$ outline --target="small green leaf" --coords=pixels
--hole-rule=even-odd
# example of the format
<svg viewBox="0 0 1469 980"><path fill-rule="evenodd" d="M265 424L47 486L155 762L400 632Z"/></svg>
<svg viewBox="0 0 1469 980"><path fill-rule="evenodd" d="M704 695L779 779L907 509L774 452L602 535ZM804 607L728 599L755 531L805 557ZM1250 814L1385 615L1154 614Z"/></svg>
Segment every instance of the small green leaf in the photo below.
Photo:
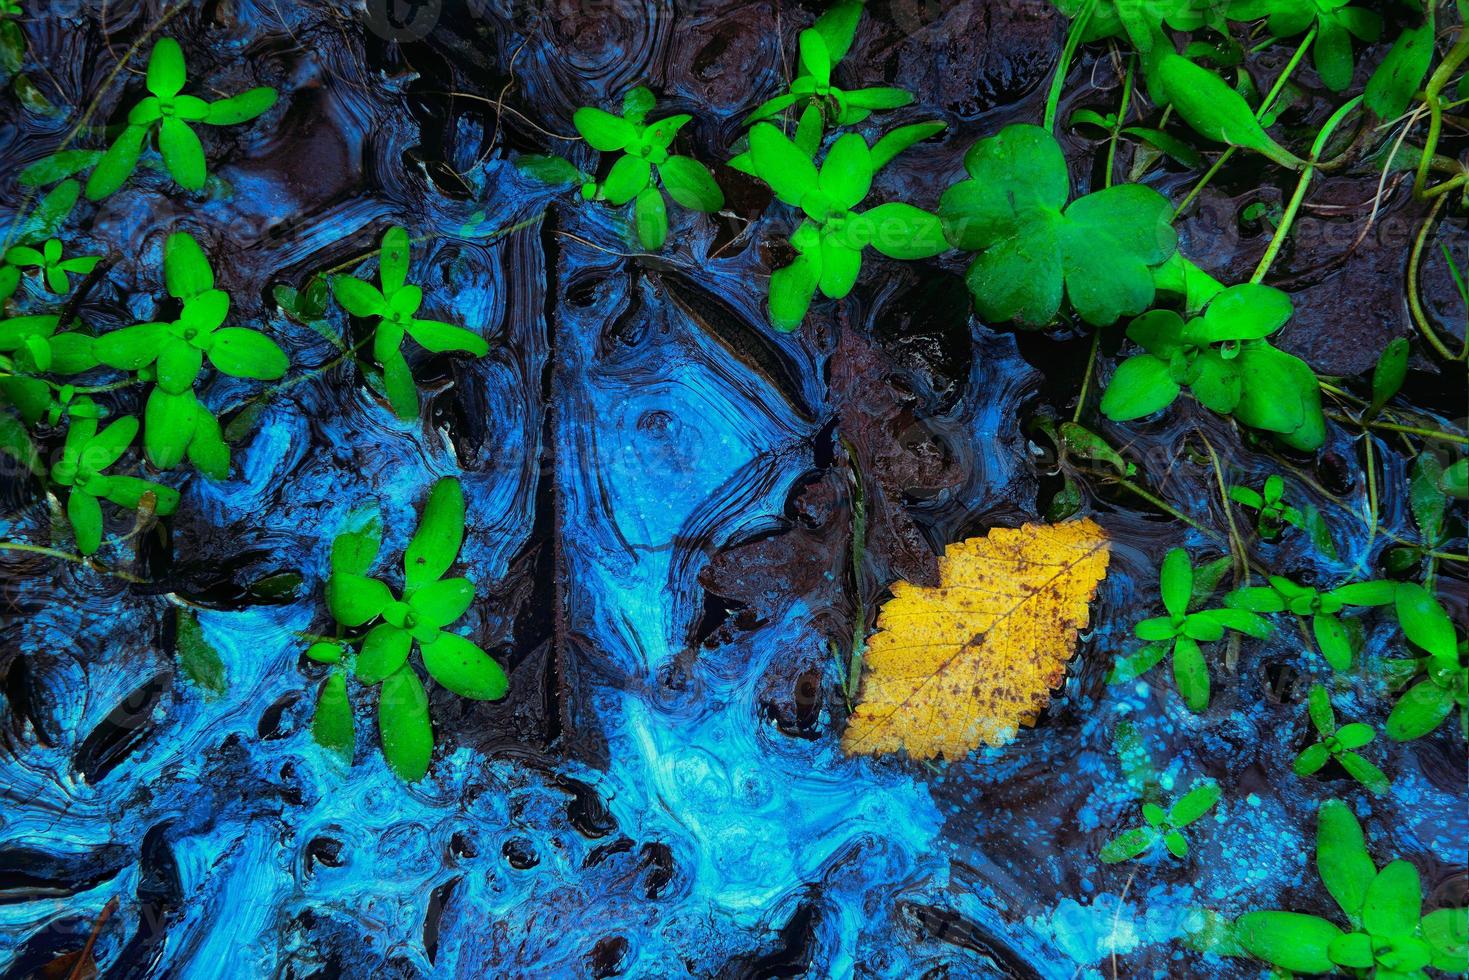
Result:
<svg viewBox="0 0 1469 980"><path fill-rule="evenodd" d="M406 665L383 680L379 697L378 720L383 753L392 771L406 782L415 782L427 774L433 750L433 733L428 711L428 701L423 686L411 666Z"/></svg>
<svg viewBox="0 0 1469 980"><path fill-rule="evenodd" d="M1134 828L1124 832L1104 846L1099 853L1100 860L1111 865L1138 856L1155 845L1158 839L1158 833L1150 828Z"/></svg>
<svg viewBox="0 0 1469 980"><path fill-rule="evenodd" d="M939 121L930 121L897 127L880 137L870 150L873 171L878 171L904 150L943 131L946 127L946 123Z"/></svg>
<svg viewBox="0 0 1469 980"><path fill-rule="evenodd" d="M1409 350L1408 338L1400 337L1390 342L1379 357L1374 369L1372 379L1372 399L1366 414L1370 417L1375 416L1401 389L1406 374Z"/></svg>
<svg viewBox="0 0 1469 980"><path fill-rule="evenodd" d="M807 254L798 254L795 260L789 265L771 274L768 305L772 324L781 332L789 332L799 328L808 310L818 285L821 267L818 260Z"/></svg>
<svg viewBox="0 0 1469 980"><path fill-rule="evenodd" d="M1319 613L1313 617L1312 626L1315 638L1325 659L1332 668L1339 672L1345 672L1350 670L1354 650L1347 631L1343 623L1334 616L1323 613Z"/></svg>
<svg viewBox="0 0 1469 980"><path fill-rule="evenodd" d="M529 176L544 183L553 185L582 183L588 178L569 161L558 156L527 154L517 158L516 165L517 169Z"/></svg>
<svg viewBox="0 0 1469 980"><path fill-rule="evenodd" d="M1320 770L1330 758L1330 753L1324 744L1318 742L1308 746L1297 756L1292 765L1292 769L1295 774L1302 776L1312 775Z"/></svg>
<svg viewBox="0 0 1469 980"><path fill-rule="evenodd" d="M385 316L390 313L387 302L382 293L375 287L359 279L344 275L338 275L331 278L332 291L337 300L350 315L361 317Z"/></svg>
<svg viewBox="0 0 1469 980"><path fill-rule="evenodd" d="M1156 357L1146 354L1128 358L1119 365L1104 393L1100 406L1102 413L1113 421L1128 421L1149 415L1171 405L1182 389L1172 377L1167 363Z"/></svg>
<svg viewBox="0 0 1469 980"><path fill-rule="evenodd" d="M206 161L200 140L187 123L176 117L165 117L160 124L159 135L159 148L169 172L182 188L197 191L204 187L207 177Z"/></svg>
<svg viewBox="0 0 1469 980"><path fill-rule="evenodd" d="M206 639L193 610L186 608L179 608L175 647L181 670L186 678L213 694L222 694L227 688L226 670L224 664L215 648Z"/></svg>
<svg viewBox="0 0 1469 980"><path fill-rule="evenodd" d="M364 638L361 650L353 663L353 672L363 683L376 684L397 671L406 663L412 646L412 637L407 631L386 623L379 623Z"/></svg>
<svg viewBox="0 0 1469 980"><path fill-rule="evenodd" d="M350 765L355 742L353 713L347 692L345 675L339 671L333 671L321 687L312 724L312 733L315 741Z"/></svg>
<svg viewBox="0 0 1469 980"><path fill-rule="evenodd" d="M479 700L499 700L508 691L508 679L498 663L471 641L451 633L445 632L421 647L424 665L436 682L463 697Z"/></svg>
<svg viewBox="0 0 1469 980"><path fill-rule="evenodd" d="M707 213L718 212L724 205L723 194L704 165L688 157L673 155L659 166L659 174L664 187L675 202L686 208Z"/></svg>
<svg viewBox="0 0 1469 980"><path fill-rule="evenodd" d="M446 477L437 481L431 489L417 530L404 553L405 592L411 592L440 579L455 561L463 539L465 507L461 485L456 478Z"/></svg>
<svg viewBox="0 0 1469 980"><path fill-rule="evenodd" d="M829 84L832 65L832 59L822 34L814 29L809 29L801 32L798 37L799 52L802 68L814 78L817 84L823 86Z"/></svg>
<svg viewBox="0 0 1469 980"><path fill-rule="evenodd" d="M1160 580L1160 589L1165 609L1173 616L1182 616L1187 610L1192 593L1193 583L1193 568L1186 550L1182 548L1174 548L1167 553L1161 565Z"/></svg>
<svg viewBox="0 0 1469 980"><path fill-rule="evenodd" d="M818 187L818 173L812 160L774 126L766 123L759 123L752 128L749 135L750 149L757 175L768 184L783 203L799 207L804 196Z"/></svg>
<svg viewBox="0 0 1469 980"><path fill-rule="evenodd" d="M1218 785L1211 781L1193 788L1171 808L1168 821L1175 827L1182 827L1191 824L1210 810L1218 801L1222 792Z"/></svg>
<svg viewBox="0 0 1469 980"><path fill-rule="evenodd" d="M602 189L603 195L609 203L615 206L621 206L631 201L648 186L651 175L651 166L645 158L628 155L624 155L618 159L609 172Z"/></svg>
<svg viewBox="0 0 1469 980"><path fill-rule="evenodd" d="M1206 663L1198 643L1189 637L1179 637L1175 642L1172 661L1175 684L1187 707L1194 713L1200 713L1207 708L1210 694L1210 683Z"/></svg>
<svg viewBox="0 0 1469 980"><path fill-rule="evenodd" d="M186 81L186 67L182 49L174 39L165 37L156 42L151 53L147 69L146 84L149 91L154 95L162 99L170 99L181 91Z"/></svg>
<svg viewBox="0 0 1469 980"><path fill-rule="evenodd" d="M346 573L335 573L328 578L326 585L326 600L328 608L337 621L350 628L358 627L377 617L394 598L387 586L378 580L361 575Z"/></svg>
<svg viewBox="0 0 1469 980"><path fill-rule="evenodd" d="M1313 685L1308 696L1308 713L1313 725L1322 736L1329 736L1335 733L1337 726L1335 715L1331 705L1329 695L1325 687L1319 683Z"/></svg>
<svg viewBox="0 0 1469 980"><path fill-rule="evenodd" d="M666 203L662 191L651 185L638 194L635 201L635 224L639 241L644 248L650 251L656 251L662 248L666 241L668 230Z"/></svg>
<svg viewBox="0 0 1469 980"><path fill-rule="evenodd" d="M1157 64L1156 75L1163 92L1179 114L1189 125L1206 138L1256 151L1285 167L1299 170L1305 162L1282 147L1267 135L1243 97L1212 73L1181 56L1165 54Z"/></svg>
<svg viewBox="0 0 1469 980"><path fill-rule="evenodd" d="M637 138L633 124L622 118L594 107L582 107L573 114L573 125L593 148L603 152L623 150Z"/></svg>
<svg viewBox="0 0 1469 980"><path fill-rule="evenodd" d="M1307 973L1329 973L1335 969L1327 951L1332 942L1343 934L1334 924L1315 916L1281 911L1248 912L1236 921L1236 932L1241 945L1253 955L1282 969Z"/></svg>
<svg viewBox="0 0 1469 980"><path fill-rule="evenodd" d="M647 115L656 106L656 100L652 92L644 86L638 86L631 89L624 95L622 117L635 125L642 124Z"/></svg>
<svg viewBox="0 0 1469 980"><path fill-rule="evenodd" d="M269 87L256 87L234 96L219 100L209 104L200 121L209 125L232 125L242 123L258 117L270 109L278 99L276 89Z"/></svg>
<svg viewBox="0 0 1469 980"><path fill-rule="evenodd" d="M421 622L426 622L439 629L445 628L457 620L466 612L474 598L474 585L469 579L460 577L439 580L425 585L405 597L406 601Z"/></svg>
<svg viewBox="0 0 1469 980"><path fill-rule="evenodd" d="M1421 912L1422 894L1420 877L1415 867L1407 861L1395 860L1387 865L1376 875L1367 889L1362 910L1362 925L1365 930L1375 936L1386 938L1406 937L1412 935L1418 927Z"/></svg>
<svg viewBox="0 0 1469 980"><path fill-rule="evenodd" d="M145 407L144 448L149 461L158 469L170 469L182 460L194 435L197 415L205 414L191 390L175 395L155 386L149 394Z"/></svg>
<svg viewBox="0 0 1469 980"><path fill-rule="evenodd" d="M1370 884L1376 876L1376 869L1367 853L1361 827L1347 805L1337 800L1328 800L1322 804L1318 812L1317 851L1316 861L1317 869L1328 891L1351 921L1357 922Z"/></svg>
<svg viewBox="0 0 1469 980"><path fill-rule="evenodd" d="M89 201L100 201L119 190L135 170L145 140L149 131L149 127L128 125L118 136L97 162L86 184L85 192Z"/></svg>
<svg viewBox="0 0 1469 980"><path fill-rule="evenodd" d="M333 541L330 561L332 572L365 575L373 564L380 550L382 538L382 521L379 507L375 502L354 509L347 517L343 529Z"/></svg>
<svg viewBox="0 0 1469 980"><path fill-rule="evenodd" d="M254 329L227 327L214 332L214 341L209 353L209 360L217 370L232 377L262 380L273 380L281 378L289 367L287 356L274 341Z"/></svg>
<svg viewBox="0 0 1469 980"><path fill-rule="evenodd" d="M191 299L215 288L214 274L206 256L193 236L186 232L177 232L169 236L165 243L164 266L166 287L173 297L184 300Z"/></svg>
<svg viewBox="0 0 1469 980"><path fill-rule="evenodd" d="M1409 582L1398 584L1396 592L1396 610L1400 625L1408 639L1435 657L1447 662L1457 662L1457 645L1452 622L1443 607L1433 595L1420 585Z"/></svg>
<svg viewBox="0 0 1469 980"><path fill-rule="evenodd" d="M1410 741L1421 737L1436 729L1453 710L1455 705L1452 693L1429 680L1423 680L1411 688L1401 697L1387 718L1385 729L1389 737L1396 741Z"/></svg>

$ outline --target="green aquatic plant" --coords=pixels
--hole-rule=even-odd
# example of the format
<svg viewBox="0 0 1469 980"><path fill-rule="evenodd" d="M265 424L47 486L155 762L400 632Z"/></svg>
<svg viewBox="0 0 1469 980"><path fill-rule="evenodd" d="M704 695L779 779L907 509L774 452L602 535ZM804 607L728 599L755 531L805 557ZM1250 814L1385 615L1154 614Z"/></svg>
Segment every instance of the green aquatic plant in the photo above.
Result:
<svg viewBox="0 0 1469 980"><path fill-rule="evenodd" d="M1113 421L1127 421L1149 415L1170 405L1185 388L1208 410L1231 415L1244 425L1274 433L1290 447L1309 450L1319 448L1326 437L1318 379L1305 362L1270 345L1265 338L1279 330L1293 314L1289 296L1271 287L1251 283L1228 287L1209 300L1201 316L1186 319L1171 310L1154 310L1134 319L1127 328L1127 336L1144 351L1126 359L1118 367L1102 398L1101 412Z"/></svg>
<svg viewBox="0 0 1469 980"><path fill-rule="evenodd" d="M1222 34L1228 33L1217 4L1207 0L1063 0L1053 0L1054 6L1069 18L1076 20L1083 12L1087 12L1087 19L1078 40L1083 43L1110 38L1128 41L1136 52L1146 53L1158 46L1172 47L1164 28L1186 33L1208 25Z"/></svg>
<svg viewBox="0 0 1469 980"><path fill-rule="evenodd" d="M70 420L60 459L49 473L52 483L66 491L66 511L80 555L92 555L100 546L104 521L99 500L106 500L131 511L145 506L160 517L174 513L179 497L176 490L140 478L109 474L107 470L120 459L132 443L139 429L138 420L130 415L117 419L99 431L100 410L92 403L71 406Z"/></svg>
<svg viewBox="0 0 1469 980"><path fill-rule="evenodd" d="M194 388L207 360L218 372L238 378L274 380L283 376L289 364L286 355L272 339L253 329L223 326L229 314L230 296L216 287L213 269L196 240L185 231L169 235L164 248L164 276L168 294L183 304L176 321L150 322L115 330L96 338L92 349L100 362L115 369L139 373L140 380L154 381L144 410L144 446L149 460L162 470L174 467L186 457L211 479L226 479L230 466L230 452L214 415L198 400Z"/></svg>
<svg viewBox="0 0 1469 980"><path fill-rule="evenodd" d="M1285 481L1279 474L1272 474L1266 478L1260 492L1238 484L1228 487L1228 495L1231 500L1257 512L1257 532L1262 540L1273 541L1279 537L1282 527L1288 525L1304 531L1306 527L1304 513L1285 501Z"/></svg>
<svg viewBox="0 0 1469 980"><path fill-rule="evenodd" d="M938 217L904 202L891 202L863 210L857 210L869 194L876 171L891 158L892 146L870 147L859 134L844 134L833 142L819 169L810 155L771 124L759 123L750 131L750 150L757 175L770 185L779 201L799 209L803 217L789 241L796 254L794 261L772 273L769 297L769 317L778 330L791 331L800 325L817 290L829 298L841 299L850 293L860 272L863 252L868 246L890 258L910 260L931 257L948 249Z"/></svg>
<svg viewBox="0 0 1469 980"><path fill-rule="evenodd" d="M912 94L900 88L876 87L846 91L831 83L833 70L850 49L864 5L857 0L845 0L831 7L809 28L798 34L798 71L787 91L764 102L747 117L747 124L768 120L792 108L800 109L802 124L816 126L816 139L820 142L821 129L854 125L868 118L872 112L903 107L914 101Z"/></svg>
<svg viewBox="0 0 1469 980"><path fill-rule="evenodd" d="M1449 515L1449 494L1445 488L1445 470L1439 458L1431 452L1423 452L1410 465L1408 487L1409 510L1418 529L1419 543L1395 546L1384 554L1384 562L1389 571L1400 574L1422 563L1425 559L1432 561L1432 554L1446 542L1448 535L1446 519Z"/></svg>
<svg viewBox="0 0 1469 980"><path fill-rule="evenodd" d="M1382 18L1376 12L1348 4L1350 0L1232 0L1226 8L1226 16L1232 20L1243 21L1267 18L1266 27L1275 38L1288 38L1301 34L1314 26L1317 32L1312 48L1313 63L1323 83L1332 91L1341 92L1350 84L1353 72L1352 38L1369 43L1377 40L1382 31Z"/></svg>
<svg viewBox="0 0 1469 980"><path fill-rule="evenodd" d="M119 190L135 170L145 145L156 131L157 146L167 170L180 187L194 192L203 188L209 173L202 145L191 124L234 125L254 119L274 106L278 93L271 87L259 87L213 102L181 93L188 82L183 51L175 40L163 37L154 45L147 68L146 85L149 93L130 110L125 127L95 164L86 186L86 197L96 202Z"/></svg>
<svg viewBox="0 0 1469 980"><path fill-rule="evenodd" d="M1466 945L1466 909L1440 908L1424 914L1422 884L1417 869L1405 860L1394 860L1379 870L1367 850L1361 826L1346 803L1328 799L1318 810L1316 867L1324 885L1340 909L1347 928L1317 915L1285 911L1257 911L1244 914L1233 923L1232 933L1242 951L1281 970L1311 974L1344 973L1361 977L1394 978L1423 977L1426 967L1457 975L1469 967Z"/></svg>
<svg viewBox="0 0 1469 980"><path fill-rule="evenodd" d="M416 418L419 410L417 386L401 349L405 336L432 353L463 352L479 358L488 352L488 342L473 331L453 324L417 317L424 295L422 287L407 282L410 263L409 237L406 229L395 225L384 234L379 260L378 287L352 276L338 275L331 278L331 289L339 304L353 316L375 320L372 349L373 357L382 370L383 387L395 414L404 421Z"/></svg>
<svg viewBox="0 0 1469 980"><path fill-rule="evenodd" d="M406 782L414 782L426 775L434 745L426 692L409 659L415 645L424 668L437 683L466 699L499 700L508 691L508 679L499 664L471 640L447 630L466 613L474 597L474 585L467 577L445 577L458 556L464 533L464 498L458 479L442 478L432 486L417 529L404 552L401 590L397 598L388 583L369 575L381 548L381 522L374 512L358 512L350 528L333 541L330 574L326 584L326 606L342 629L367 631L351 637L317 640L306 653L314 661L335 665L320 692L313 725L315 740L350 761L355 741L353 712L346 683L349 675L363 685L381 685L378 701L378 725L383 753L391 769Z"/></svg>
<svg viewBox="0 0 1469 980"><path fill-rule="evenodd" d="M101 260L101 256L84 256L67 259L63 257L63 245L57 238L49 238L39 248L23 245L13 246L5 252L4 259L5 264L18 270L35 269L40 272L47 289L54 294L63 295L70 291L70 275L88 275ZM0 283L0 293L5 285Z"/></svg>
<svg viewBox="0 0 1469 980"><path fill-rule="evenodd" d="M1351 668L1354 646L1346 625L1338 614L1348 607L1375 607L1393 604L1397 595L1398 583L1382 580L1350 583L1325 591L1297 583L1283 576L1269 576L1269 586L1252 586L1236 590L1223 597L1227 606L1256 613L1276 613L1288 611L1294 615L1312 617L1312 632L1325 659L1334 670L1344 672Z"/></svg>
<svg viewBox="0 0 1469 980"><path fill-rule="evenodd" d="M0 0L0 83L8 82L10 78L20 71L23 64L26 50L26 39L18 21L24 12L18 0Z"/></svg>
<svg viewBox="0 0 1469 980"><path fill-rule="evenodd" d="M1394 599L1397 615L1406 637L1428 656L1390 662L1387 667L1396 680L1394 686L1401 687L1421 677L1396 703L1385 724L1386 734L1395 741L1407 741L1422 737L1435 730L1458 708L1461 735L1469 739L1469 651L1464 640L1457 639L1452 621L1443 606L1429 590L1415 583L1402 583Z"/></svg>
<svg viewBox="0 0 1469 980"><path fill-rule="evenodd" d="M1170 52L1162 55L1155 70L1160 98L1170 104L1184 121L1199 134L1214 141L1254 151L1285 167L1301 170L1306 162L1287 150L1268 135L1261 120L1242 95L1213 73L1185 57Z"/></svg>
<svg viewBox="0 0 1469 980"><path fill-rule="evenodd" d="M1014 124L972 146L964 159L969 178L946 190L939 211L948 240L957 248L980 253L968 268L967 281L979 314L994 323L1015 320L1029 326L1044 326L1058 314L1064 295L1084 322L1101 326L1144 311L1154 302L1155 284L1151 269L1172 257L1176 246L1171 203L1154 189L1134 184L1117 185L1070 202L1070 178L1062 151L1052 134L1032 124Z"/></svg>
<svg viewBox="0 0 1469 980"><path fill-rule="evenodd" d="M1195 786L1167 810L1154 803L1144 803L1142 809L1145 825L1127 830L1103 846L1098 856L1105 863L1116 863L1140 856L1162 843L1170 854L1178 858L1186 857L1189 851L1188 842L1181 830L1206 814L1219 800L1221 791L1217 784L1210 781Z"/></svg>
<svg viewBox="0 0 1469 980"><path fill-rule="evenodd" d="M31 315L0 321L0 398L17 409L27 423L35 424L48 415L56 403L54 392L58 389L45 376L78 374L97 366L91 337L79 331L59 332L59 317L54 315ZM51 419L53 425L59 419L59 414Z"/></svg>
<svg viewBox="0 0 1469 980"><path fill-rule="evenodd" d="M46 286L57 294L70 290L66 273L89 273L99 260L93 258L65 260L60 257L60 244L48 246L72 212L80 194L80 185L74 181L64 181L44 196L30 215L13 223L8 240L17 243L0 256L0 305L9 299L18 289L23 273L29 268L44 269ZM48 265L46 251L50 246L55 254L55 261ZM50 269L64 264L56 275Z"/></svg>
<svg viewBox="0 0 1469 980"><path fill-rule="evenodd" d="M1371 725L1356 722L1339 727L1327 688L1318 683L1312 686L1308 696L1308 716L1320 739L1308 746L1297 755L1292 767L1296 775L1305 776L1318 772L1330 761L1334 760L1352 777L1373 793L1384 793L1391 786L1388 778L1380 769L1354 751L1367 745L1376 737Z"/></svg>
<svg viewBox="0 0 1469 980"><path fill-rule="evenodd" d="M1194 611L1195 607L1212 593L1222 570L1205 577L1194 568L1184 548L1174 548L1165 556L1160 573L1160 592L1167 616L1144 619L1135 625L1134 634L1146 644L1139 650L1118 661L1109 675L1108 683L1120 683L1140 676L1171 654L1173 679L1190 712L1200 713L1207 707L1210 695L1210 678L1201 643L1215 642L1223 638L1227 630L1259 638L1268 637L1273 629L1269 621L1247 610L1228 606Z"/></svg>

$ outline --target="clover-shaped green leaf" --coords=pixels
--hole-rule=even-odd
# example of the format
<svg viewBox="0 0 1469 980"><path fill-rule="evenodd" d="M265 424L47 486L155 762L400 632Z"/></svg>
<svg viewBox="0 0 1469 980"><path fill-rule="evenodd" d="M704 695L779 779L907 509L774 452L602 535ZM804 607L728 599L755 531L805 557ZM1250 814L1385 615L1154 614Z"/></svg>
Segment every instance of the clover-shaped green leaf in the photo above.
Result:
<svg viewBox="0 0 1469 980"><path fill-rule="evenodd" d="M338 642L318 640L308 651L310 659L333 664L343 663L345 647L361 644L347 667L358 682L382 685L377 718L384 752L391 768L407 782L425 775L433 747L426 696L409 658L416 645L425 669L436 682L461 696L479 700L499 700L508 690L508 679L498 663L473 642L447 630L466 613L474 596L474 586L466 577L444 577L457 558L464 534L464 498L458 479L444 478L432 487L417 530L404 551L401 598L388 584L368 575L381 545L381 523L374 508L354 511L331 549L331 573L326 584L326 605L338 623L351 630L369 627L363 635ZM345 674L340 683L330 679L319 695L317 739L337 751L351 744L351 710L346 701Z"/></svg>
<svg viewBox="0 0 1469 980"><path fill-rule="evenodd" d="M214 273L198 242L186 232L171 234L165 243L164 270L168 293L183 304L177 321L137 324L98 336L92 348L99 362L119 370L140 372L156 381L145 407L145 449L151 462L162 470L177 465L186 455L207 475L220 480L229 474L229 452L213 415L199 403L193 389L206 359L219 372L238 378L273 380L283 376L290 363L277 343L254 329L224 326L231 303L227 293L214 287Z"/></svg>
<svg viewBox="0 0 1469 980"><path fill-rule="evenodd" d="M1268 637L1273 629L1269 621L1244 608L1230 607L1190 611L1207 593L1197 587L1197 572L1184 549L1175 547L1166 555L1160 571L1160 591L1167 616L1143 619L1134 626L1135 635L1146 643L1140 650L1118 661L1109 675L1108 683L1120 683L1140 676L1170 654L1175 684L1187 707L1196 714L1207 707L1210 695L1210 679L1201 644L1221 640L1227 630L1259 638Z"/></svg>
<svg viewBox="0 0 1469 980"><path fill-rule="evenodd" d="M968 269L968 283L978 311L987 320L998 322L1016 320L1031 326L1043 326L1057 315L1064 295L1082 319L1096 325L1107 325L1122 316L1140 314L1152 303L1156 289L1150 268L1167 260L1175 251L1176 235L1171 225L1173 208L1160 193L1140 185L1119 185L1078 198L1068 206L1069 178L1064 157L1052 134L1032 124L1014 124L972 146L964 161L970 178L947 189L939 207L946 235L957 248L980 252Z"/></svg>
<svg viewBox="0 0 1469 980"><path fill-rule="evenodd" d="M186 68L182 49L173 38L162 38L154 45L147 68L145 85L150 93L130 110L126 126L96 163L85 189L88 199L98 201L119 190L135 170L145 144L155 134L165 166L177 184L187 190L202 190L208 175L204 151L192 124L232 125L256 118L274 105L278 93L271 87L258 87L235 96L212 102L181 92L187 83Z"/></svg>
<svg viewBox="0 0 1469 980"><path fill-rule="evenodd" d="M351 315L376 321L373 340L373 357L382 369L384 387L395 414L405 420L417 417L419 405L417 388L401 348L405 336L410 337L420 346L433 353L464 352L479 358L488 352L488 342L474 332L459 326L417 316L423 301L423 288L406 282L410 264L408 231L395 225L384 234L379 261L379 287L351 276L339 275L332 278L330 287L338 302Z"/></svg>
<svg viewBox="0 0 1469 980"><path fill-rule="evenodd" d="M73 528L78 550L83 555L93 554L100 547L103 521L99 500L104 499L130 510L136 510L148 499L154 513L164 517L174 512L178 502L178 493L171 488L133 477L109 474L104 472L119 460L131 444L139 429L138 420L131 416L119 418L100 431L95 413L79 413L72 416L60 458L49 474L54 485L67 489L67 517Z"/></svg>
<svg viewBox="0 0 1469 980"><path fill-rule="evenodd" d="M803 211L804 218L789 240L798 257L793 262L772 274L769 303L772 322L780 330L796 330L818 288L828 298L839 299L850 293L860 272L862 251L869 246L890 258L917 259L939 254L948 249L938 217L906 203L894 202L858 211L869 192L876 169L873 150L858 134L845 134L833 142L819 170L810 155L771 124L759 123L749 133L754 172L769 184L779 200Z"/></svg>

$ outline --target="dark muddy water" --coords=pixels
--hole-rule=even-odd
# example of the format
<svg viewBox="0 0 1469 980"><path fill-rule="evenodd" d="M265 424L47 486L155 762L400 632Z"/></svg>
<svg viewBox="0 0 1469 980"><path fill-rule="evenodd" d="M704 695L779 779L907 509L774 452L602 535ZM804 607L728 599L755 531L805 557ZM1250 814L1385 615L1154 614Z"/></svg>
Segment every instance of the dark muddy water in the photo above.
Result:
<svg viewBox="0 0 1469 980"><path fill-rule="evenodd" d="M664 255L632 254L622 217L532 182L512 166L517 152L561 152L592 168L593 152L566 140L576 106L617 105L628 86L647 83L667 112L692 112L682 151L711 162L727 160L748 110L779 89L813 5L744 2L450 3L398 27L344 4L239 1L189 4L163 30L183 43L196 85L218 92L273 84L282 98L261 121L205 134L216 185L190 196L152 169L68 226L67 249L112 260L78 309L96 332L153 317L165 236L187 229L206 247L241 324L270 331L302 377L246 427L229 481L170 473L183 495L176 517L127 546L139 585L40 556L6 553L0 720L0 963L19 978L79 947L108 900L119 899L96 951L107 977L560 976L1077 977L1121 975L1258 975L1253 965L1187 953L1178 939L1193 908L1326 907L1310 858L1317 802L1334 794L1354 800L1375 852L1412 859L1437 904L1464 904L1466 756L1450 725L1417 743L1374 747L1395 789L1373 800L1344 778L1297 779L1289 762L1305 741L1304 690L1322 668L1290 629L1242 646L1233 671L1216 663L1214 703L1191 716L1162 676L1112 688L1103 679L1156 599L1156 565L1170 546L1218 555L1220 544L1104 481L1084 476L1082 505L1114 538L1112 565L1067 682L1039 723L1010 746L939 766L844 757L836 744L847 714L831 643L844 651L859 609L870 620L892 581L932 582L945 543L1041 517L1065 474L1036 420L1070 418L1091 345L1084 330L1022 335L972 318L958 255L906 265L870 257L850 298L820 307L797 335L774 334L761 307L782 227L760 185L720 166L731 216L677 216ZM464 572L481 585L468 632L509 669L511 696L491 704L431 692L439 749L430 779L405 790L370 745L344 770L310 739L309 717L320 672L295 634L329 627L321 596L330 542L359 502L382 502L388 552L402 548L430 483L458 475L469 500ZM872 1L839 81L907 86L918 101L865 129L940 117L950 128L888 167L873 196L935 207L971 142L1010 121L1038 121L1066 23L1044 3ZM1333 376L1366 371L1387 339L1412 333L1401 291L1406 250L1424 212L1390 179L1375 227L1358 243L1379 177L1369 168L1323 179L1274 275L1299 309L1281 344ZM1281 467L1333 524L1340 561L1321 560L1301 534L1253 546L1263 564L1324 583L1379 565L1390 539L1367 533L1360 435L1334 424L1323 451L1287 458L1183 401L1159 421L1099 428L1139 464L1138 478L1208 528L1227 528L1208 448L1233 482L1256 486ZM433 239L414 253L429 315L475 326L493 345L480 361L419 354L422 419L400 423L348 364L324 338L281 314L272 292L369 251L392 222ZM118 121L142 91L139 58L105 89L118 56L163 12L154 4L32 3L26 26L38 87L61 109L49 117L0 99L0 194L8 217L24 198L15 171L52 151L99 92L99 120ZM1170 792L1208 775L1225 790L1186 860L1103 866L1096 849L1137 817L1135 795L1108 746L1121 719L1136 723ZM1248 163L1225 171L1181 225L1181 250L1223 281L1246 279L1271 235L1240 212L1290 189ZM175 618L189 603L227 667L228 692L212 698L176 673ZM6 485L3 538L50 544L48 501L33 480ZM1415 359L1404 398L1419 410L1462 425L1464 384ZM1115 107L1121 82L1100 48L1073 69L1062 109ZM1411 537L1402 444L1379 438L1385 531ZM1391 704L1367 670L1335 693L1342 716L1380 723ZM1425 301L1450 332L1464 323L1443 265L1424 268ZM1283 118L1298 143L1333 105L1307 71L1303 104ZM219 376L202 397L231 420L260 386ZM864 485L868 546L860 576L849 572L854 477ZM1099 180L1102 145L1067 134L1073 175ZM1364 661L1372 666L1398 643L1394 624L1368 617ZM1162 163L1145 179L1178 201L1198 175ZM262 600L250 586L284 571L303 577L298 594ZM1463 565L1444 565L1442 594L1464 622ZM1449 217L1436 233L1464 251L1463 219ZM1272 78L1289 52L1269 51L1252 67ZM142 401L125 388L111 405L136 414Z"/></svg>

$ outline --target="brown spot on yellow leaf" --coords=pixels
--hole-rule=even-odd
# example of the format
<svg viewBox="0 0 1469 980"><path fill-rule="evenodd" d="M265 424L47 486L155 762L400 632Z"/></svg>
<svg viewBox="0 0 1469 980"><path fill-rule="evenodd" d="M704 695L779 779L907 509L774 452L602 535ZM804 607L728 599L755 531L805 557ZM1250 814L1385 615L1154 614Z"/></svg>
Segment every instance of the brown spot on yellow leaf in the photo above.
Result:
<svg viewBox="0 0 1469 980"><path fill-rule="evenodd" d="M987 536L950 545L940 560L940 584L932 589L896 582L892 598L882 608L864 659L865 669L859 698L841 742L845 752L875 754L905 750L915 758L959 758L983 742L996 747L1012 740L1019 724L1033 725L1066 673L1066 663L1074 656L1077 632L1088 623L1090 602L1107 569L1109 559L1107 534L1094 521L1088 519L1057 524L992 529Z"/></svg>

